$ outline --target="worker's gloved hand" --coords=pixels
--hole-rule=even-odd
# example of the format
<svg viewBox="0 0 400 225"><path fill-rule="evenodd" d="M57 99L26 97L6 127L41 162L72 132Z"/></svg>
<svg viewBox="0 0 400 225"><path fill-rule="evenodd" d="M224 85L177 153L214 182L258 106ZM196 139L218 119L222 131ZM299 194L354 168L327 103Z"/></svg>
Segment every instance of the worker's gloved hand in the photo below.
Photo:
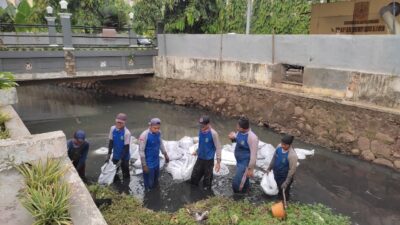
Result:
<svg viewBox="0 0 400 225"><path fill-rule="evenodd" d="M286 189L288 185L287 181L286 183L285 181L281 186L282 189Z"/></svg>
<svg viewBox="0 0 400 225"><path fill-rule="evenodd" d="M168 155L167 154L163 155L165 156L165 162L168 163L169 163L170 160Z"/></svg>
<svg viewBox="0 0 400 225"><path fill-rule="evenodd" d="M111 154L108 154L106 158L105 163L108 163L111 157Z"/></svg>
<svg viewBox="0 0 400 225"><path fill-rule="evenodd" d="M148 167L146 166L147 165L143 166L142 170L143 168L143 173L146 173L146 175L149 171Z"/></svg>

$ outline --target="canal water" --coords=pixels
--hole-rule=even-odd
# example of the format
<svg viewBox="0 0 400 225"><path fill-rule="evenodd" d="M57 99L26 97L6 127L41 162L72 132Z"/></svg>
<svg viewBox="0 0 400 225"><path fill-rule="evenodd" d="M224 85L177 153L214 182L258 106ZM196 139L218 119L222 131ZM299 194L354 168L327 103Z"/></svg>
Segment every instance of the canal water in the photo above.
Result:
<svg viewBox="0 0 400 225"><path fill-rule="evenodd" d="M96 94L92 92L72 89L49 85L18 86L19 103L14 106L32 134L61 130L70 138L76 129L84 129L87 133L87 138L90 143L90 150L87 162L86 173L89 181L95 182L100 174L100 167L104 164L105 156L96 154L94 150L107 145L109 128L114 122L115 115L120 112L128 113L128 121L127 126L136 137L147 128L147 122L151 117L161 117L163 136L165 140L177 140L185 136L196 136L198 132L197 121L200 115L206 114L210 115L214 128L218 131L223 142L228 143L227 134L235 128L236 119L227 118L199 109L172 105L146 100L135 100ZM385 224L400 224L400 173L347 156L332 152L324 148L296 141L295 147L316 150L315 156L301 161L297 171L292 193L292 200L304 203L321 203L331 208L336 212L349 216L354 224L371 224L376 225ZM214 194L223 195L235 198L245 198L253 202L268 201L274 200L262 193L258 180L253 183L251 193L245 196L234 196L231 190L231 176L215 179L212 192L205 191L200 188L193 188L189 184L173 181L169 174L162 172L159 190L148 193L144 196L144 204L149 208L156 210L174 211L186 204L200 200ZM252 128L262 141L277 145L280 139L279 135L265 128L258 127L253 124ZM142 183L141 176L132 176L130 183L118 182L114 185L118 190L136 194L137 185Z"/></svg>

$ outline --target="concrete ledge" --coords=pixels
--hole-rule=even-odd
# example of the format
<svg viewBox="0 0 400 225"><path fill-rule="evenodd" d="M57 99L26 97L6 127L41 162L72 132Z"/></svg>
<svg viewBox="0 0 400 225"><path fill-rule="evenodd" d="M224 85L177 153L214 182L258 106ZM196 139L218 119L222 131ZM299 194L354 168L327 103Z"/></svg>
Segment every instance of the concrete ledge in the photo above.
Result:
<svg viewBox="0 0 400 225"><path fill-rule="evenodd" d="M9 88L5 89L0 89L0 107L14 104L18 102L17 94L16 89L17 88Z"/></svg>
<svg viewBox="0 0 400 225"><path fill-rule="evenodd" d="M70 202L71 206L70 212L72 219L73 225L107 225L107 224L103 216L95 204L89 192L76 171L72 164L70 160L66 158L65 161L65 165L69 168L67 173L64 178L65 181L70 184L71 196Z"/></svg>
<svg viewBox="0 0 400 225"><path fill-rule="evenodd" d="M121 70L115 70L93 71L82 71L76 72L76 75L68 75L65 71L52 73L31 73L15 74L16 80L19 81L24 81L47 80L68 79L87 78L91 78L112 77L125 76L129 75L132 76L137 75L137 76L141 75L154 74L154 69L143 69Z"/></svg>
<svg viewBox="0 0 400 225"><path fill-rule="evenodd" d="M6 106L1 108L0 107L0 112L1 112L5 113L11 117L10 120L5 123L5 125L9 132L12 139L20 138L21 137L31 135L29 131L21 119L12 106Z"/></svg>
<svg viewBox="0 0 400 225"><path fill-rule="evenodd" d="M11 170L1 171L0 174L0 191L1 195L0 208L0 225L30 225L34 223L34 220L31 214L23 207L18 198L18 194L24 187L24 179L20 173L15 169L9 169Z"/></svg>
<svg viewBox="0 0 400 225"><path fill-rule="evenodd" d="M0 173L2 170L11 169L10 160L17 165L22 163L35 161L40 160L44 161L48 158L58 158L62 157L66 155L66 137L62 131L55 131L41 134L33 135L26 136L18 139L12 139L0 140Z"/></svg>

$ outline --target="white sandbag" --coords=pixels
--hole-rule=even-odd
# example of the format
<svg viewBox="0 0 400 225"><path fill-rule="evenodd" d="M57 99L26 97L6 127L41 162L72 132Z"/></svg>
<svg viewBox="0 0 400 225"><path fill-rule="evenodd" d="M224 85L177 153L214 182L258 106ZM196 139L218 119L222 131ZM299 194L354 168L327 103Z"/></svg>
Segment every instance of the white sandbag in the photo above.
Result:
<svg viewBox="0 0 400 225"><path fill-rule="evenodd" d="M167 152L171 150L173 150L179 147L179 145L178 141L163 141L165 148L166 146Z"/></svg>
<svg viewBox="0 0 400 225"><path fill-rule="evenodd" d="M183 138L179 140L179 147L183 148L184 149L189 149L190 146L194 145L194 143L193 138L186 136L184 137Z"/></svg>
<svg viewBox="0 0 400 225"><path fill-rule="evenodd" d="M178 160L182 158L184 156L185 152L185 150L179 147L178 147L174 149L167 150L168 158L169 156L170 161Z"/></svg>
<svg viewBox="0 0 400 225"><path fill-rule="evenodd" d="M135 160L139 158L140 158L139 150L139 146L136 144L132 143L130 146L130 153L131 159Z"/></svg>
<svg viewBox="0 0 400 225"><path fill-rule="evenodd" d="M190 179L191 177L192 172L196 161L197 160L197 156L194 156L190 154L186 154L185 157L185 161L184 165L182 169L182 180L184 180L185 181Z"/></svg>
<svg viewBox="0 0 400 225"><path fill-rule="evenodd" d="M259 170L254 170L254 177L258 179L262 179L262 178L264 174L265 173Z"/></svg>
<svg viewBox="0 0 400 225"><path fill-rule="evenodd" d="M135 175L139 175L143 173L143 170L141 169L136 169L134 170L135 174Z"/></svg>
<svg viewBox="0 0 400 225"><path fill-rule="evenodd" d="M304 154L300 152L296 152L297 157L299 160L303 160L307 158L306 157Z"/></svg>
<svg viewBox="0 0 400 225"><path fill-rule="evenodd" d="M306 156L310 156L314 155L315 151L313 148L313 150L309 150L305 149L295 148L295 150L297 154L300 153Z"/></svg>
<svg viewBox="0 0 400 225"><path fill-rule="evenodd" d="M181 180L182 178L181 170L184 164L184 160L180 159L180 160L171 161L168 165L167 164L166 171L172 175L173 180Z"/></svg>
<svg viewBox="0 0 400 225"><path fill-rule="evenodd" d="M222 146L222 151L234 152L234 148L232 146L234 145L230 144L227 144Z"/></svg>
<svg viewBox="0 0 400 225"><path fill-rule="evenodd" d="M193 140L194 144L198 144L199 142L199 137L197 136L198 137L193 137Z"/></svg>
<svg viewBox="0 0 400 225"><path fill-rule="evenodd" d="M104 155L108 154L108 148L104 147L101 147L101 148L94 150L95 154Z"/></svg>
<svg viewBox="0 0 400 225"><path fill-rule="evenodd" d="M138 144L138 139L137 139L133 136L131 136L130 144L132 145L133 144Z"/></svg>
<svg viewBox="0 0 400 225"><path fill-rule="evenodd" d="M159 166L160 170L164 167L165 163L165 159L164 156L160 157L160 160L159 158L160 162Z"/></svg>
<svg viewBox="0 0 400 225"><path fill-rule="evenodd" d="M259 148L258 155L262 158L271 158L271 160L275 152L275 147L270 144L265 144L260 150ZM257 156L258 159L259 156Z"/></svg>
<svg viewBox="0 0 400 225"><path fill-rule="evenodd" d="M259 140L258 147L258 149L260 149L267 143L260 141L262 140Z"/></svg>
<svg viewBox="0 0 400 225"><path fill-rule="evenodd" d="M257 159L256 162L256 166L262 168L268 167L270 163L270 160L266 159Z"/></svg>
<svg viewBox="0 0 400 225"><path fill-rule="evenodd" d="M236 159L234 155L234 152L233 152L223 149L221 153L221 162L226 165L236 165Z"/></svg>
<svg viewBox="0 0 400 225"><path fill-rule="evenodd" d="M270 195L277 195L279 191L277 185L277 184L274 178L273 172L272 171L267 174L267 173L264 174L260 184L265 194Z"/></svg>
<svg viewBox="0 0 400 225"><path fill-rule="evenodd" d="M104 185L109 185L113 182L117 169L116 165L110 160L101 167L101 173L98 180L98 183Z"/></svg>
<svg viewBox="0 0 400 225"><path fill-rule="evenodd" d="M182 180L184 181L190 179L194 165L196 161L197 157L190 154L186 154L179 160L172 161L166 166L166 171L171 174L174 180Z"/></svg>
<svg viewBox="0 0 400 225"><path fill-rule="evenodd" d="M188 152L190 154L195 154L193 153L197 152L199 144L197 144L199 143L195 144L189 147Z"/></svg>
<svg viewBox="0 0 400 225"><path fill-rule="evenodd" d="M216 172L215 167L214 165L213 174L216 176L225 176L229 174L229 168L224 164L222 163L220 164L220 168L219 172Z"/></svg>
<svg viewBox="0 0 400 225"><path fill-rule="evenodd" d="M140 157L134 162L133 166L136 168L142 168L141 159Z"/></svg>

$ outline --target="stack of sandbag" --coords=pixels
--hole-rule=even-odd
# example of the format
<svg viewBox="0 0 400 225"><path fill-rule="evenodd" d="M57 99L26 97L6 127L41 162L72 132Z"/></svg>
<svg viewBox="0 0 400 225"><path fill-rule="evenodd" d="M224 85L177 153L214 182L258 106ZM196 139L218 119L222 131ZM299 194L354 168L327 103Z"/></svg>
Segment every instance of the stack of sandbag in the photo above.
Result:
<svg viewBox="0 0 400 225"><path fill-rule="evenodd" d="M178 141L178 146L175 146L175 149L169 149L167 150L170 160L168 166L166 167L166 171L171 174L174 180L189 180L195 163L197 158L197 156L192 155L197 149L198 144L194 144L194 139L186 136ZM173 157L173 160L169 154L176 155L178 154L183 156L176 158L178 157Z"/></svg>

